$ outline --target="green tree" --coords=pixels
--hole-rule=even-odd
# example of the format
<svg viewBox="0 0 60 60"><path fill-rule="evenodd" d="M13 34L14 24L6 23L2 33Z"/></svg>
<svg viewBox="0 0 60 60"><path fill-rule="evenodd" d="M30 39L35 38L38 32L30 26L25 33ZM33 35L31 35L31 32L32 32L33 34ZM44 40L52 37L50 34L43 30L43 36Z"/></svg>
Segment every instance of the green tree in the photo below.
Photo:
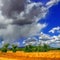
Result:
<svg viewBox="0 0 60 60"><path fill-rule="evenodd" d="M15 52L17 51L17 45L12 45L12 51Z"/></svg>
<svg viewBox="0 0 60 60"><path fill-rule="evenodd" d="M2 52L7 52L9 44L7 43L6 45L5 43L1 49Z"/></svg>
<svg viewBox="0 0 60 60"><path fill-rule="evenodd" d="M32 51L33 47L32 45L27 45L29 46L25 46L24 51L27 52L32 52L33 50Z"/></svg>
<svg viewBox="0 0 60 60"><path fill-rule="evenodd" d="M44 44L43 48L45 52L50 50L50 46L46 44Z"/></svg>

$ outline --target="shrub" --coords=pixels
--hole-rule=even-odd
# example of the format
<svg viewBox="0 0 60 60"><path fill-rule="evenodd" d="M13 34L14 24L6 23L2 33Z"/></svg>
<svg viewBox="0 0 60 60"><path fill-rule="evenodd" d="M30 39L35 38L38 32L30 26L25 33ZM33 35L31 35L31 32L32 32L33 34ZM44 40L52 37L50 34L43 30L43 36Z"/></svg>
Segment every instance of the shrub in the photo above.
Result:
<svg viewBox="0 0 60 60"><path fill-rule="evenodd" d="M25 46L24 51L27 52L32 52L33 50L32 51L33 46L31 45L27 45L29 46Z"/></svg>
<svg viewBox="0 0 60 60"><path fill-rule="evenodd" d="M2 48L1 49L2 52L7 52L9 44L4 44Z"/></svg>
<svg viewBox="0 0 60 60"><path fill-rule="evenodd" d="M12 45L12 51L15 52L17 51L17 45Z"/></svg>

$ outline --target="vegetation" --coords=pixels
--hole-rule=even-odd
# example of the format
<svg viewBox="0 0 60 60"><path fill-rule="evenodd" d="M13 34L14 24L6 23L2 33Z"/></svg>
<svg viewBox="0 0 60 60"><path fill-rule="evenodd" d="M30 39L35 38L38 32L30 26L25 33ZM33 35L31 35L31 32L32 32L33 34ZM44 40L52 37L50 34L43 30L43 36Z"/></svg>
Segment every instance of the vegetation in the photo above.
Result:
<svg viewBox="0 0 60 60"><path fill-rule="evenodd" d="M7 52L9 44L4 44L2 48L0 50L3 52Z"/></svg>
<svg viewBox="0 0 60 60"><path fill-rule="evenodd" d="M41 45L35 46L29 45L22 48L20 48L16 45L12 45L12 48L11 49L7 48L9 47L9 44L4 44L4 45L0 50L3 52L7 52L8 50L12 50L14 52L18 51L31 52L46 52L50 50L60 50L60 48L53 48L48 45L44 44L42 47Z"/></svg>
<svg viewBox="0 0 60 60"><path fill-rule="evenodd" d="M24 51L27 52L45 52L50 50L50 46L49 46L45 44L42 46L30 46L32 45L26 46Z"/></svg>
<svg viewBox="0 0 60 60"><path fill-rule="evenodd" d="M12 51L15 52L17 51L17 45L12 45Z"/></svg>

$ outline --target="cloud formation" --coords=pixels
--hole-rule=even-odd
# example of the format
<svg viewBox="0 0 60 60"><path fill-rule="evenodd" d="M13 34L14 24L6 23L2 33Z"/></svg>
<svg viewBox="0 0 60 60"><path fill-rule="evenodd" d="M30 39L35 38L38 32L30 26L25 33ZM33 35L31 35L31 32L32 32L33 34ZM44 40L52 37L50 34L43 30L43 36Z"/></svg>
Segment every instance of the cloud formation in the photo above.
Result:
<svg viewBox="0 0 60 60"><path fill-rule="evenodd" d="M0 7L0 35L3 39L6 44L6 42L9 43L15 41L23 37L27 37L36 35L38 32L46 26L46 24L41 24L36 22L40 21L38 20L42 18L46 15L47 11L47 9L45 8L41 2L37 2L36 4L36 2L32 2L28 0L0 0L0 4L1 2Z"/></svg>
<svg viewBox="0 0 60 60"><path fill-rule="evenodd" d="M48 8L49 8L55 5L60 2L60 0L51 0L47 2L46 5Z"/></svg>
<svg viewBox="0 0 60 60"><path fill-rule="evenodd" d="M37 44L37 40L34 36L33 38L29 38L23 41L23 45L25 46L30 45L36 45Z"/></svg>
<svg viewBox="0 0 60 60"><path fill-rule="evenodd" d="M35 38L34 37L30 38L30 37L26 40L23 41L24 46L29 45L29 44L32 45L45 45L43 44L53 45L53 47L57 46L55 47L60 47L60 34L56 36L55 35L53 36L48 35L50 34L46 34L42 32L41 32L39 36L39 40L38 40Z"/></svg>
<svg viewBox="0 0 60 60"><path fill-rule="evenodd" d="M0 35L3 39L5 43L12 43L12 42L17 40L23 37L27 37L37 35L39 31L40 32L45 26L46 28L46 24L43 24L37 23L38 21L46 16L47 12L48 11L50 7L48 6L52 5L51 6L53 5L49 4L50 0L46 5L46 7L42 4L44 3L38 2L32 2L29 0L0 0ZM54 5L53 2L52 4Z"/></svg>
<svg viewBox="0 0 60 60"><path fill-rule="evenodd" d="M59 27L55 27L50 30L49 33L56 33L54 32L60 33L60 27L58 26Z"/></svg>
<svg viewBox="0 0 60 60"><path fill-rule="evenodd" d="M60 43L59 44L60 40L60 34L56 36L55 35L53 36L48 35L50 34L46 34L42 32L40 35L38 44L44 45L45 44L50 44L48 45L55 44L57 47L60 47ZM59 45L59 46L58 46L58 45Z"/></svg>

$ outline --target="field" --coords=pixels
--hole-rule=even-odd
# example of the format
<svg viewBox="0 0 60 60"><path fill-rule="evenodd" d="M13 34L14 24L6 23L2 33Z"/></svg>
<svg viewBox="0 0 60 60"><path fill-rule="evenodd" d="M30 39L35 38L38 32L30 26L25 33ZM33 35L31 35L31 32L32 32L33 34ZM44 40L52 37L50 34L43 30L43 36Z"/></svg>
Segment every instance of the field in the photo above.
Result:
<svg viewBox="0 0 60 60"><path fill-rule="evenodd" d="M11 51L6 52L8 53L0 52L0 60L60 60L60 51L54 51L42 52L27 52L29 53L21 51L16 51L18 52L14 53Z"/></svg>

